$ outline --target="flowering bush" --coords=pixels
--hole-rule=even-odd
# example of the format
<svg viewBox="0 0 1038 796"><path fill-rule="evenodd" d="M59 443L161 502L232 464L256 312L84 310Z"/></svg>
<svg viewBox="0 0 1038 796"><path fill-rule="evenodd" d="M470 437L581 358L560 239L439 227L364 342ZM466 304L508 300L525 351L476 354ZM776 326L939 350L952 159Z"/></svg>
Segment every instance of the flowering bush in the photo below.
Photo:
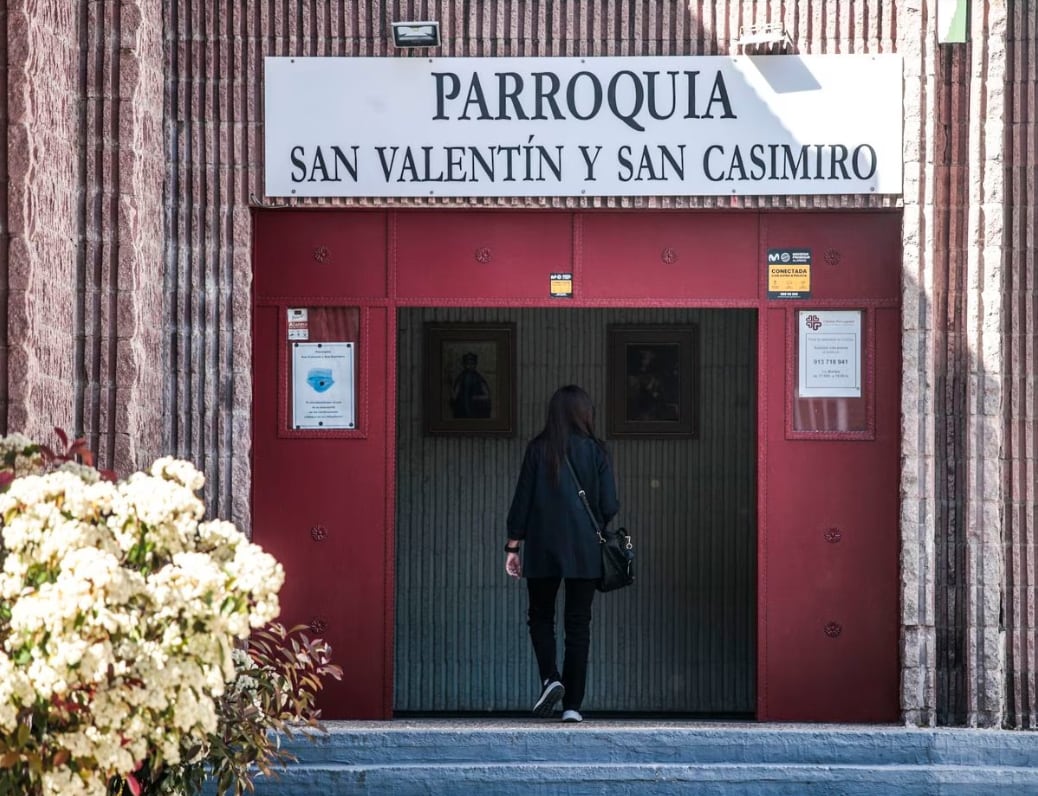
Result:
<svg viewBox="0 0 1038 796"><path fill-rule="evenodd" d="M0 439L0 523L0 794L73 794L140 793L165 780L202 783L204 765L228 731L227 718L245 703L253 705L252 723L279 730L278 715L302 719L312 714L312 695L320 685L318 674L338 674L327 662L327 647L304 638L304 656L291 661L308 678L301 712L269 715L249 692L249 684L265 681L284 705L284 693L301 685L284 678L283 669L267 666L261 654L243 655L235 643L275 618L279 610L277 595L284 578L281 566L226 521L203 521L204 506L196 494L205 479L190 463L169 458L158 459L150 470L117 482L94 468L81 440L57 455L19 435ZM268 747L218 750L216 757L258 758L264 766L276 758ZM249 775L244 766L224 780L240 792Z"/></svg>
<svg viewBox="0 0 1038 796"><path fill-rule="evenodd" d="M292 736L296 731L325 731L319 722L315 702L324 676L341 677L341 668L330 663L330 647L320 639L312 640L303 633L304 625L288 629L275 623L251 635L247 650L235 649L234 654L237 675L217 702L218 729L208 737L205 757L194 756L191 762L168 768L156 782L155 794L199 794L206 779L215 779L218 793L251 791L253 775L276 776L275 766L282 766L296 758L280 746L280 735Z"/></svg>

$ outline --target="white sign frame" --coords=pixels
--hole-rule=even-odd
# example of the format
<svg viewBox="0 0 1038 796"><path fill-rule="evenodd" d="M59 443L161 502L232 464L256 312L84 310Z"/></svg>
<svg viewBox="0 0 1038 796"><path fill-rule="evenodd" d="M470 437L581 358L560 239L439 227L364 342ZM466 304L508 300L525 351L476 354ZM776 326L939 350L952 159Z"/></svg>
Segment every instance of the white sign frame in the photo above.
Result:
<svg viewBox="0 0 1038 796"><path fill-rule="evenodd" d="M799 310L797 323L799 344L798 357L798 397L803 398L862 398L863 359L862 334L863 310Z"/></svg>
<svg viewBox="0 0 1038 796"><path fill-rule="evenodd" d="M865 194L902 193L903 84L900 54L864 55L552 57L513 58L265 57L265 193L271 197L590 196Z"/></svg>
<svg viewBox="0 0 1038 796"><path fill-rule="evenodd" d="M293 342L291 379L292 389L292 430L348 430L356 428L356 344L352 342Z"/></svg>

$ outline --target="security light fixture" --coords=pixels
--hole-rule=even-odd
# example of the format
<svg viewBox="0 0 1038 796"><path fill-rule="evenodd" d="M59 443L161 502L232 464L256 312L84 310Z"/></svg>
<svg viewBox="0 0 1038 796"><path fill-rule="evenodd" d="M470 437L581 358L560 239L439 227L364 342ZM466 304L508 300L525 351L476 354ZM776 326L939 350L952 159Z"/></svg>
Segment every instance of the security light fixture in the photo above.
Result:
<svg viewBox="0 0 1038 796"><path fill-rule="evenodd" d="M401 48L432 47L440 46L439 21L409 21L407 22L392 22L394 46Z"/></svg>
<svg viewBox="0 0 1038 796"><path fill-rule="evenodd" d="M793 50L793 43L789 35L780 23L768 23L764 24L745 26L741 28L739 38L736 43L742 47L744 54L751 55L765 55L784 54Z"/></svg>

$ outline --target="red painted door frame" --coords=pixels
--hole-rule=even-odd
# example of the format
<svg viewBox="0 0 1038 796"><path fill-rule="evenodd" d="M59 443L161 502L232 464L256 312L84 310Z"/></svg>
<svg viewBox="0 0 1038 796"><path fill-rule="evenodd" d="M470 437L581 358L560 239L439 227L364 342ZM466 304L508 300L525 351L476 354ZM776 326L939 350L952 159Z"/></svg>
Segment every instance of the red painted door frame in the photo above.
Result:
<svg viewBox="0 0 1038 796"><path fill-rule="evenodd" d="M735 211L342 210L318 209L255 209L253 216L253 536L282 560L290 577L283 595L284 622L307 624L331 641L349 682L331 685L324 701L326 718L387 718L392 716L396 409L396 309L405 306L556 307L561 300L548 297L548 273L568 270L574 274L573 308L612 307L754 308L758 313L758 719L876 721L897 719L898 648L897 573L900 219L894 212L806 213ZM872 335L868 356L882 378L869 383L876 433L873 440L789 438L791 319L799 308L864 309ZM360 307L359 428L338 434L286 432L286 307ZM816 483L791 476L788 467L814 467L820 457L881 474L869 500L885 501L881 533L866 534L840 506L859 506L864 490L848 481L819 507ZM812 299L798 303L767 301L766 249L779 246L812 248L814 255ZM844 547L823 541L833 511L847 527ZM339 527L345 515L363 531ZM862 588L880 593L862 600Z"/></svg>

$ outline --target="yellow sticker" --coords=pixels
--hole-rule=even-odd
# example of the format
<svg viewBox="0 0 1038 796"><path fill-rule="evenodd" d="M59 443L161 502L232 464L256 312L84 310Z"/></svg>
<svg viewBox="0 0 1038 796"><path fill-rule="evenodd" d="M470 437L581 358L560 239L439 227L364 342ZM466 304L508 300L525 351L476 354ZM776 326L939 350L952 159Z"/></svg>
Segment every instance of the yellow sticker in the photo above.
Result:
<svg viewBox="0 0 1038 796"><path fill-rule="evenodd" d="M769 265L769 292L787 292L792 291L805 292L810 290L810 265Z"/></svg>
<svg viewBox="0 0 1038 796"><path fill-rule="evenodd" d="M552 273L550 276L550 297L561 297L570 298L573 294L573 281L571 273Z"/></svg>

